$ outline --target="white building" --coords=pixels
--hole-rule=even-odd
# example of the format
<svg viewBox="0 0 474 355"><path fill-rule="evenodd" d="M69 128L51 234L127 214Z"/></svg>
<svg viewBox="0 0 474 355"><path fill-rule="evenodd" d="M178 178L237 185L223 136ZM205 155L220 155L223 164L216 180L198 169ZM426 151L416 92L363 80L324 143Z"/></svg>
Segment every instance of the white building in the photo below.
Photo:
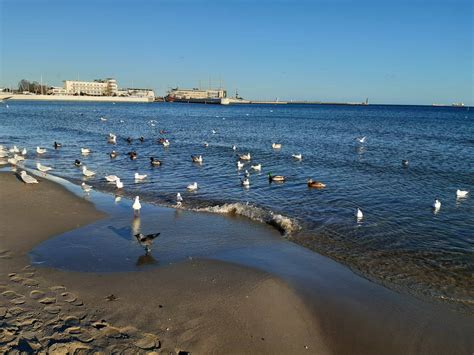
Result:
<svg viewBox="0 0 474 355"><path fill-rule="evenodd" d="M47 92L48 95L66 95L67 93L66 89L65 89L62 87L50 87Z"/></svg>
<svg viewBox="0 0 474 355"><path fill-rule="evenodd" d="M108 78L104 80L96 80L91 82L81 81L68 80L64 81L64 89L68 95L79 95L104 96L112 96L117 95L118 89L116 79Z"/></svg>

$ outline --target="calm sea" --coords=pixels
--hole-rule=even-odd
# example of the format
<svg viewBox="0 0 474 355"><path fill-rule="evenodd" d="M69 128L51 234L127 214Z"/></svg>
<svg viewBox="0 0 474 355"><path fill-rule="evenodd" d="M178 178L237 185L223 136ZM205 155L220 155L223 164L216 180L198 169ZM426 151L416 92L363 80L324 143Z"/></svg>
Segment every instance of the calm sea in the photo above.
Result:
<svg viewBox="0 0 474 355"><path fill-rule="evenodd" d="M470 306L474 303L474 111L467 108L392 106L321 106L299 105L261 106L229 106L182 104L138 104L15 102L0 106L0 143L28 148L27 166L34 167L36 161L55 168L52 173L78 183L83 179L81 171L72 164L77 158L98 174L87 182L99 190L116 191L102 177L108 174L118 175L125 184L122 194L132 196L139 194L145 201L174 206L177 191L183 195L185 209L238 214L275 226L291 240L344 263L360 274L394 288ZM237 169L237 154L249 153L253 158L242 170ZM326 188L319 190L307 188L308 177L326 183ZM268 173L287 176L284 184L269 183ZM246 170L250 171L250 188L243 188L240 182ZM456 189L472 191L466 199L456 198ZM163 161L162 167L150 167L150 155ZM133 176L135 172L149 175L144 182L136 183ZM49 148L45 156L38 156L34 151L36 145ZM116 146L106 143L109 132L118 135ZM191 155L203 155L202 166L191 162ZM199 191L187 193L186 185L198 182ZM170 146L166 148L156 142L161 136L170 140ZM437 197L443 204L436 214L431 206ZM364 212L364 218L358 221L354 216L357 206ZM92 154L81 157L80 147L91 148ZM136 150L139 159L133 161L125 154ZM262 172L256 172L249 167L254 164L262 164ZM108 153L114 150L120 153L116 159L110 159ZM62 142L63 148L53 150L53 141ZM280 150L271 149L273 142L283 144ZM296 153L303 154L301 162L291 157ZM365 143L358 143L356 137L367 136ZM408 167L402 167L402 158L409 161ZM126 140L127 136L133 139L130 145Z"/></svg>

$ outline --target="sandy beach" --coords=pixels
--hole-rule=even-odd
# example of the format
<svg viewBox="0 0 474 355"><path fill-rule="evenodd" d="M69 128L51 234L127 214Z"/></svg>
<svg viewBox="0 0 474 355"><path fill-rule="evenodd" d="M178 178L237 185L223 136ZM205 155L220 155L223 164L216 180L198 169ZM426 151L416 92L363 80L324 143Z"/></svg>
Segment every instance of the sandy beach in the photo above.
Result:
<svg viewBox="0 0 474 355"><path fill-rule="evenodd" d="M62 187L44 179L37 185L26 185L20 182L13 173L0 173L0 212L2 219L0 230L1 271L0 282L0 314L2 325L0 336L0 351L16 350L53 353L78 350L133 353L156 351L164 353L177 353L181 351L196 353L299 353L307 350L313 353L329 353L316 322L306 305L287 284L269 274L229 263L207 260L190 260L183 263L137 273L119 273L99 274L68 272L30 266L27 254L32 247L49 237L92 222L105 216L89 202L79 199Z"/></svg>

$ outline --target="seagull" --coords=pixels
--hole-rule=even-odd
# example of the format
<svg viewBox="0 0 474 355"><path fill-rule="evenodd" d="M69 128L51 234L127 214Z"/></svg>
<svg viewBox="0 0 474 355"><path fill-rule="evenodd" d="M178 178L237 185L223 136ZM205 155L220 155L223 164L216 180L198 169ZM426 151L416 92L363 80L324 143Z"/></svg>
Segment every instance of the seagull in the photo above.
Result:
<svg viewBox="0 0 474 355"><path fill-rule="evenodd" d="M467 196L469 192L470 191L465 190L461 190L457 189L456 194L457 197L459 198L463 198Z"/></svg>
<svg viewBox="0 0 474 355"><path fill-rule="evenodd" d="M26 171L21 171L20 176L24 183L29 184L38 183L38 181L33 177L27 174Z"/></svg>
<svg viewBox="0 0 474 355"><path fill-rule="evenodd" d="M203 146L206 148L210 145L206 142L204 142Z"/></svg>
<svg viewBox="0 0 474 355"><path fill-rule="evenodd" d="M191 156L193 162L196 163L202 164L203 162L203 160L202 155L198 155L200 156Z"/></svg>
<svg viewBox="0 0 474 355"><path fill-rule="evenodd" d="M15 166L15 164L16 166L18 162L17 159L13 158L8 158L7 161L8 163Z"/></svg>
<svg viewBox="0 0 474 355"><path fill-rule="evenodd" d="M23 156L16 154L15 153L13 158L17 160L18 161L24 161L25 159Z"/></svg>
<svg viewBox="0 0 474 355"><path fill-rule="evenodd" d="M357 137L356 140L360 143L365 143L367 137L365 136L361 136L363 137Z"/></svg>
<svg viewBox="0 0 474 355"><path fill-rule="evenodd" d="M100 117L100 120L104 122L107 121L107 118L103 117Z"/></svg>
<svg viewBox="0 0 474 355"><path fill-rule="evenodd" d="M160 234L161 233L157 233L145 235L141 233L139 233L134 235L138 242L144 247L147 254L151 252L151 246L153 242L153 240L159 236Z"/></svg>
<svg viewBox="0 0 474 355"><path fill-rule="evenodd" d="M116 188L118 189L122 189L124 185L123 182L121 182L120 178L118 178L115 180Z"/></svg>
<svg viewBox="0 0 474 355"><path fill-rule="evenodd" d="M217 131L214 129L212 129L212 133L215 134L217 134Z"/></svg>
<svg viewBox="0 0 474 355"><path fill-rule="evenodd" d="M237 161L237 169L239 170L243 168L244 167L244 163L240 162L242 161Z"/></svg>
<svg viewBox="0 0 474 355"><path fill-rule="evenodd" d="M0 158L4 158L8 157L8 153L3 151L0 151Z"/></svg>
<svg viewBox="0 0 474 355"><path fill-rule="evenodd" d="M241 178L241 185L245 187L249 187L250 186L250 182L248 178L246 178L242 180Z"/></svg>
<svg viewBox="0 0 474 355"><path fill-rule="evenodd" d="M244 175L244 177L248 178L250 175L251 174L247 171L249 170L245 170Z"/></svg>
<svg viewBox="0 0 474 355"><path fill-rule="evenodd" d="M105 179L109 182L115 182L118 178L119 180L119 177L115 175L108 175L104 177L106 178Z"/></svg>
<svg viewBox="0 0 474 355"><path fill-rule="evenodd" d="M275 149L281 149L282 145L283 144L277 143L272 143L272 148Z"/></svg>
<svg viewBox="0 0 474 355"><path fill-rule="evenodd" d="M22 152L21 150L21 155L23 155L23 156L27 154L27 152L26 148L23 148Z"/></svg>
<svg viewBox="0 0 474 355"><path fill-rule="evenodd" d="M89 152L91 152L89 148L81 148L81 154L83 155L87 155L91 153Z"/></svg>
<svg viewBox="0 0 474 355"><path fill-rule="evenodd" d="M236 151L237 149L236 145L233 145L232 148L232 150Z"/></svg>
<svg viewBox="0 0 474 355"><path fill-rule="evenodd" d="M239 156L240 161L241 160L245 160L247 161L251 160L251 156L250 153L246 153L248 154L243 154Z"/></svg>
<svg viewBox="0 0 474 355"><path fill-rule="evenodd" d="M140 174L136 172L134 175L135 180L144 180L147 176L146 174L140 175Z"/></svg>
<svg viewBox="0 0 474 355"><path fill-rule="evenodd" d="M82 181L81 188L82 188L84 192L88 193L92 190L92 186L88 185L83 182Z"/></svg>
<svg viewBox="0 0 474 355"><path fill-rule="evenodd" d="M52 170L52 167L45 166L41 164L38 161L37 166L36 164L38 170L44 173L45 173L50 170Z"/></svg>
<svg viewBox="0 0 474 355"><path fill-rule="evenodd" d="M402 162L402 166L404 167L408 167L409 163L408 160L403 159Z"/></svg>
<svg viewBox="0 0 474 355"><path fill-rule="evenodd" d="M54 146L55 149L57 149L63 146L62 145L62 144L55 141L53 146Z"/></svg>
<svg viewBox="0 0 474 355"><path fill-rule="evenodd" d="M46 153L47 150L44 148L37 147L36 150L37 154L42 154Z"/></svg>
<svg viewBox="0 0 474 355"><path fill-rule="evenodd" d="M436 198L432 206L435 212L437 212L441 207L441 202L437 199Z"/></svg>
<svg viewBox="0 0 474 355"><path fill-rule="evenodd" d="M252 165L251 168L256 171L261 171L261 164L256 164L258 165Z"/></svg>
<svg viewBox="0 0 474 355"><path fill-rule="evenodd" d="M109 154L109 155L111 159L115 159L118 155L118 153L114 150L110 153Z"/></svg>
<svg viewBox="0 0 474 355"><path fill-rule="evenodd" d="M74 165L77 167L81 166L83 164L77 159L75 159Z"/></svg>
<svg viewBox="0 0 474 355"><path fill-rule="evenodd" d="M139 196L136 196L134 202L132 206L132 208L134 211L134 216L138 216L140 213L141 205L139 201Z"/></svg>
<svg viewBox="0 0 474 355"><path fill-rule="evenodd" d="M356 212L355 216L356 215L357 220L359 220L363 218L363 214L361 210L359 209L361 208L357 208Z"/></svg>
<svg viewBox="0 0 474 355"><path fill-rule="evenodd" d="M302 154L292 154L292 157L297 160L302 160Z"/></svg>
<svg viewBox="0 0 474 355"><path fill-rule="evenodd" d="M91 176L95 175L95 172L94 172L90 170L88 170L86 166L83 166L82 168L82 172L84 176L89 177L93 177Z"/></svg>
<svg viewBox="0 0 474 355"><path fill-rule="evenodd" d="M178 192L176 196L177 206L180 207L181 207L183 199L180 193Z"/></svg>
<svg viewBox="0 0 474 355"><path fill-rule="evenodd" d="M198 188L198 186L197 182L192 183L194 184L189 184L187 187L188 190L192 191L196 191Z"/></svg>
<svg viewBox="0 0 474 355"><path fill-rule="evenodd" d="M165 139L162 144L164 148L165 146L165 148L168 147L169 147L170 143L168 139Z"/></svg>
<svg viewBox="0 0 474 355"><path fill-rule="evenodd" d="M11 153L18 153L20 152L16 145L14 145L13 148L12 148L8 151Z"/></svg>

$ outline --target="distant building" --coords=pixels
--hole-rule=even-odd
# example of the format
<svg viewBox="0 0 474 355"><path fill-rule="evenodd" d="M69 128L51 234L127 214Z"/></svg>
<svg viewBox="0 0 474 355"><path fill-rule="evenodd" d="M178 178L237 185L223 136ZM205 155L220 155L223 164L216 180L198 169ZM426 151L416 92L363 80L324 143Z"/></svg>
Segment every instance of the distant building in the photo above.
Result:
<svg viewBox="0 0 474 355"><path fill-rule="evenodd" d="M66 94L73 95L79 95L104 96L114 96L117 94L118 88L116 80L111 78L103 80L95 80L91 82L81 81L68 80L64 81L64 87Z"/></svg>
<svg viewBox="0 0 474 355"><path fill-rule="evenodd" d="M47 92L48 95L66 95L67 93L66 89L62 87L50 87Z"/></svg>
<svg viewBox="0 0 474 355"><path fill-rule="evenodd" d="M122 96L122 97L126 96L141 97L149 97L154 99L155 95L153 89L127 88L125 89L119 89L117 92L117 96Z"/></svg>

